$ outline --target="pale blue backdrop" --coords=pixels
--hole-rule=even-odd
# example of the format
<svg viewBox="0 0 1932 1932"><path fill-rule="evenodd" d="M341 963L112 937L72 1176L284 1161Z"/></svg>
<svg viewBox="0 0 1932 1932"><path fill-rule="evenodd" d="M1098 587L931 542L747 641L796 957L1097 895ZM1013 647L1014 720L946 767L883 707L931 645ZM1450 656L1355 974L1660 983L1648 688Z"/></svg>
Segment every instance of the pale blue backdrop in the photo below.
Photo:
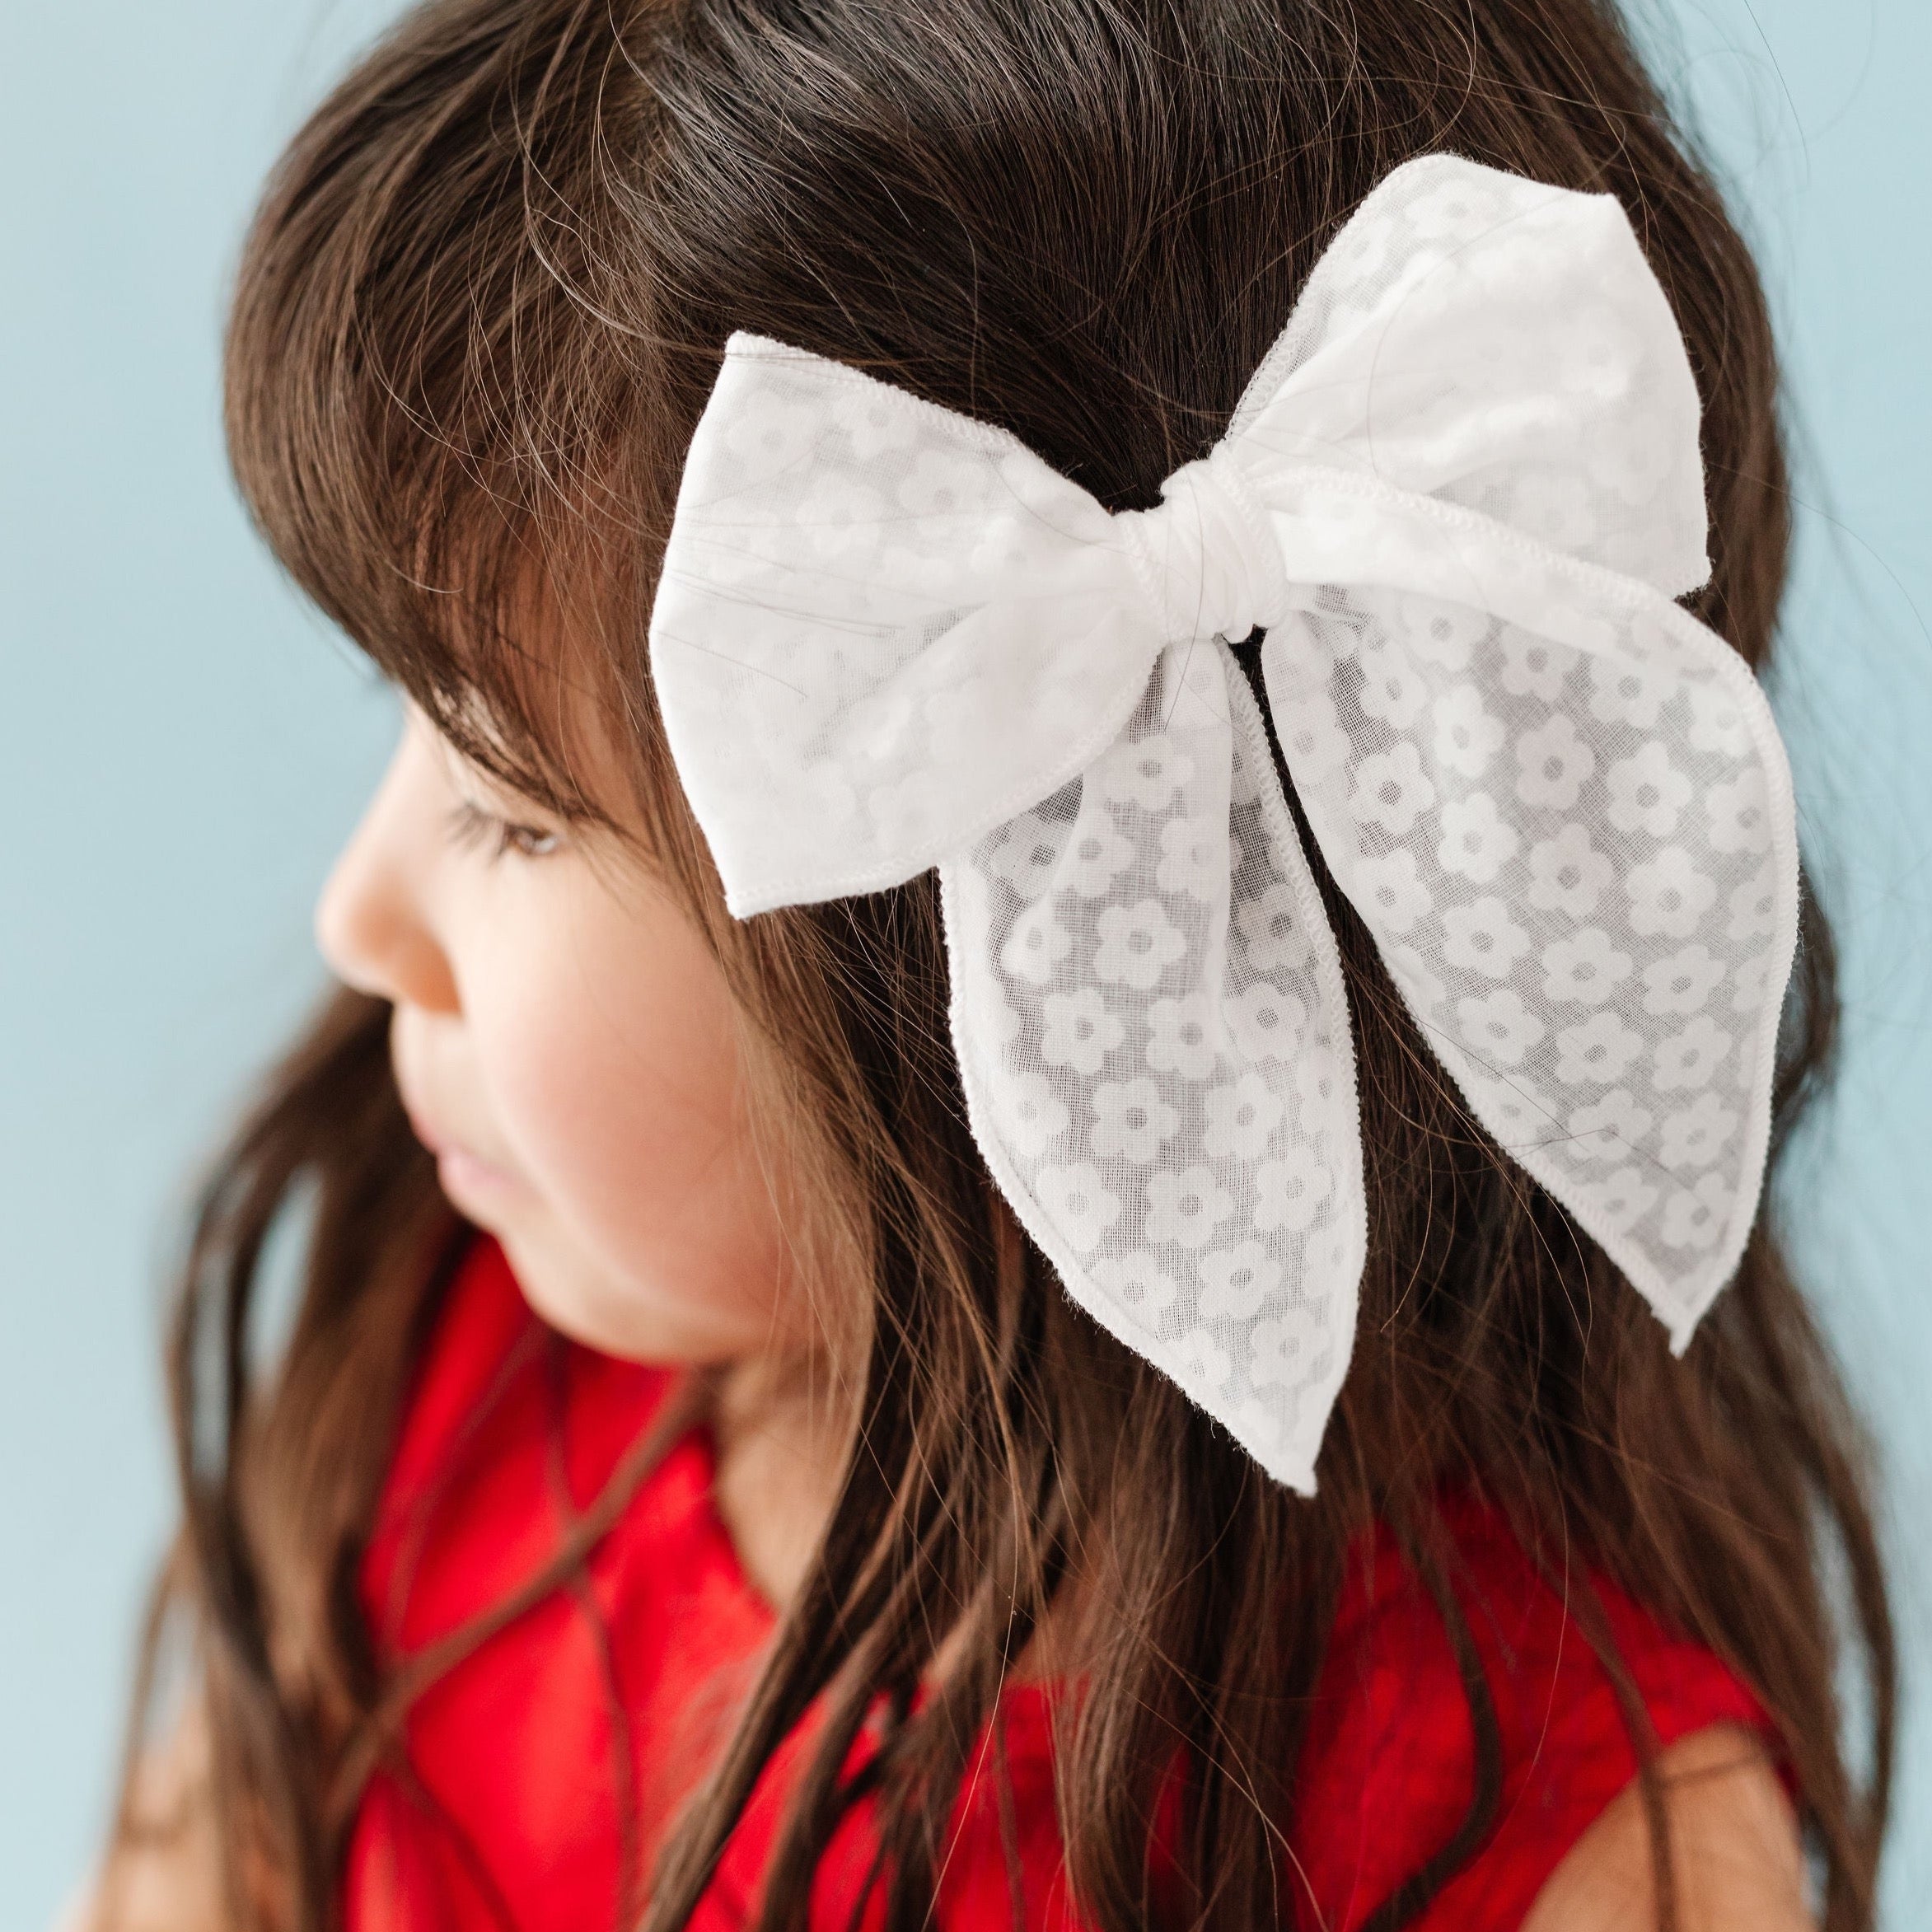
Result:
<svg viewBox="0 0 1932 1932"><path fill-rule="evenodd" d="M85 1863L100 1823L140 1588L169 1514L156 1359L158 1284L179 1228L185 1176L265 1055L321 984L307 929L311 898L387 751L394 718L350 653L300 606L253 542L227 482L218 444L215 355L223 290L243 218L265 166L328 77L391 10L391 0L12 0L0 13L0 1932L38 1932ZM1701 126L1736 190L1773 284L1803 440L1801 563L1778 699L1799 760L1808 838L1844 922L1850 1050L1838 1105L1785 1196L1832 1325L1885 1442L1908 1661L1931 1682L1932 1317L1925 1294L1932 1168L1932 388L1925 376L1932 181L1932 12L1921 0L1644 0L1659 68ZM1917 1696L1908 1730L1888 1924L1932 1929L1932 1705Z"/></svg>

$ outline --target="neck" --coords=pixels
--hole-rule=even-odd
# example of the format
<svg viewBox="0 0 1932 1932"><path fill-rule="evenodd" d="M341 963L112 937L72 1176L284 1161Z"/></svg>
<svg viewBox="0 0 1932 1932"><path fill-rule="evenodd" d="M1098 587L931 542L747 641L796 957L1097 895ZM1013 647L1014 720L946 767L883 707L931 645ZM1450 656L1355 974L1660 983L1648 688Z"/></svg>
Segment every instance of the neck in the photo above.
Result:
<svg viewBox="0 0 1932 1932"><path fill-rule="evenodd" d="M716 1503L747 1579L774 1610L782 1611L799 1588L837 1497L848 1431L844 1406L821 1365L789 1358L755 1356L731 1365L718 1379L711 1420L718 1447Z"/></svg>
<svg viewBox="0 0 1932 1932"><path fill-rule="evenodd" d="M848 1406L822 1365L760 1356L733 1364L718 1378L711 1415L717 1448L716 1504L746 1578L774 1612L782 1614L800 1588L836 1502L849 1435ZM1062 1674L1069 1668L1081 1605L1089 1596L1073 1579L1058 1594L1007 1675L1010 1682ZM929 1672L941 1679L960 1658L965 1631L957 1628L941 1641Z"/></svg>

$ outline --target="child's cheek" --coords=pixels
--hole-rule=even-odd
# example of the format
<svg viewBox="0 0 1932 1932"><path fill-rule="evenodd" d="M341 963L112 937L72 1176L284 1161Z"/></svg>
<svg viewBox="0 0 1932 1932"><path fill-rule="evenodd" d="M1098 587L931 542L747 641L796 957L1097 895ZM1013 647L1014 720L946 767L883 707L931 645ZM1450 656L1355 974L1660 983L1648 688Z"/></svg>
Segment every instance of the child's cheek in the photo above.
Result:
<svg viewBox="0 0 1932 1932"><path fill-rule="evenodd" d="M586 1311L575 1322L548 1308L552 1319L615 1353L666 1359L724 1359L770 1342L784 1292L783 1233L751 1144L731 1004L718 967L680 915L662 906L621 907L594 901L574 906L566 943L536 947L522 963L523 985L504 1005L525 1015L522 1026L494 1028L492 1074L508 1138L544 1206L558 1254L547 1292L574 1298Z"/></svg>

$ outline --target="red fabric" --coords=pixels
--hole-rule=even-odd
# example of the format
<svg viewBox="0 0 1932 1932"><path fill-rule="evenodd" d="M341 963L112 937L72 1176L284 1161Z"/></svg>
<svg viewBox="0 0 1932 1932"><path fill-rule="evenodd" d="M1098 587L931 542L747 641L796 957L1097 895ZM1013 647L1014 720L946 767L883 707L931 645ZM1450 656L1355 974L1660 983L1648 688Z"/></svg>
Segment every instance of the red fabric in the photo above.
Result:
<svg viewBox="0 0 1932 1932"><path fill-rule="evenodd" d="M727 1729L774 1618L744 1576L711 1499L712 1448L701 1429L681 1438L589 1558L586 1584L552 1593L453 1667L411 1707L403 1765L379 1772L366 1792L352 1836L344 1898L347 1932L599 1932L627 1924L623 1893ZM451 1286L409 1404L363 1571L363 1599L379 1644L393 1661L418 1651L501 1601L538 1569L667 1394L669 1376L562 1342L528 1312L498 1243L479 1236ZM1350 1932L1455 1831L1470 1801L1474 1753L1466 1700L1440 1617L1386 1537L1351 1565L1303 1750L1290 1888L1303 1925ZM1467 1499L1448 1504L1462 1599L1497 1707L1506 1775L1497 1830L1420 1922L1427 1932L1501 1932L1517 1925L1565 1851L1636 1769L1609 1684L1579 1630L1497 1518ZM1724 1719L1769 1728L1756 1698L1708 1650L1672 1635L1604 1579L1593 1579L1662 1742ZM1022 1878L1017 1906L1026 1932L1073 1928L1055 1813L1047 1689L1018 1686L1002 1701L1003 1743ZM1002 1932L1016 1924L989 1745L983 1743L945 1868L938 1921L943 1932ZM768 1769L694 1924L711 1932L746 1923L810 1719ZM813 1925L844 1932L871 1852L862 1813L835 1839L815 1880ZM640 1827L625 1873L626 1786Z"/></svg>

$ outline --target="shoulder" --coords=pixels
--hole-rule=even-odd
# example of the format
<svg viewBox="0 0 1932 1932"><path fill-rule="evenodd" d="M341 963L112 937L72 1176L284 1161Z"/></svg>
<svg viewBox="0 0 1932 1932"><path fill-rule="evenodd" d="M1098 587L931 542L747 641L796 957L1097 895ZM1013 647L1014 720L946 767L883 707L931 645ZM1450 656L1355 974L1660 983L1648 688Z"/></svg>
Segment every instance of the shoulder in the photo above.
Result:
<svg viewBox="0 0 1932 1932"><path fill-rule="evenodd" d="M1346 1932L1421 1874L1443 1878L1419 1926L1429 1932L1521 1926L1546 1885L1636 1778L1640 1756L1632 1726L1647 1722L1663 1752L1716 1726L1771 1743L1771 1723L1752 1690L1710 1649L1672 1630L1610 1580L1560 1547L1532 1559L1498 1513L1465 1495L1443 1501L1445 1611L1385 1530L1354 1552L1317 1689L1297 1781L1296 1849L1311 1918ZM1600 1645L1615 1659L1641 1710L1628 1712Z"/></svg>
<svg viewBox="0 0 1932 1932"><path fill-rule="evenodd" d="M1806 1903L1806 1878L1801 1843L1789 1797L1759 1733L1722 1722L1691 1733L1660 1753L1654 1769L1667 1819L1677 1926L1684 1932L1808 1932L1815 1923ZM1527 1932L1649 1932L1665 1922L1656 1898L1649 1822L1641 1793L1633 1785L1616 1797L1570 1850L1538 1894L1523 1928Z"/></svg>

